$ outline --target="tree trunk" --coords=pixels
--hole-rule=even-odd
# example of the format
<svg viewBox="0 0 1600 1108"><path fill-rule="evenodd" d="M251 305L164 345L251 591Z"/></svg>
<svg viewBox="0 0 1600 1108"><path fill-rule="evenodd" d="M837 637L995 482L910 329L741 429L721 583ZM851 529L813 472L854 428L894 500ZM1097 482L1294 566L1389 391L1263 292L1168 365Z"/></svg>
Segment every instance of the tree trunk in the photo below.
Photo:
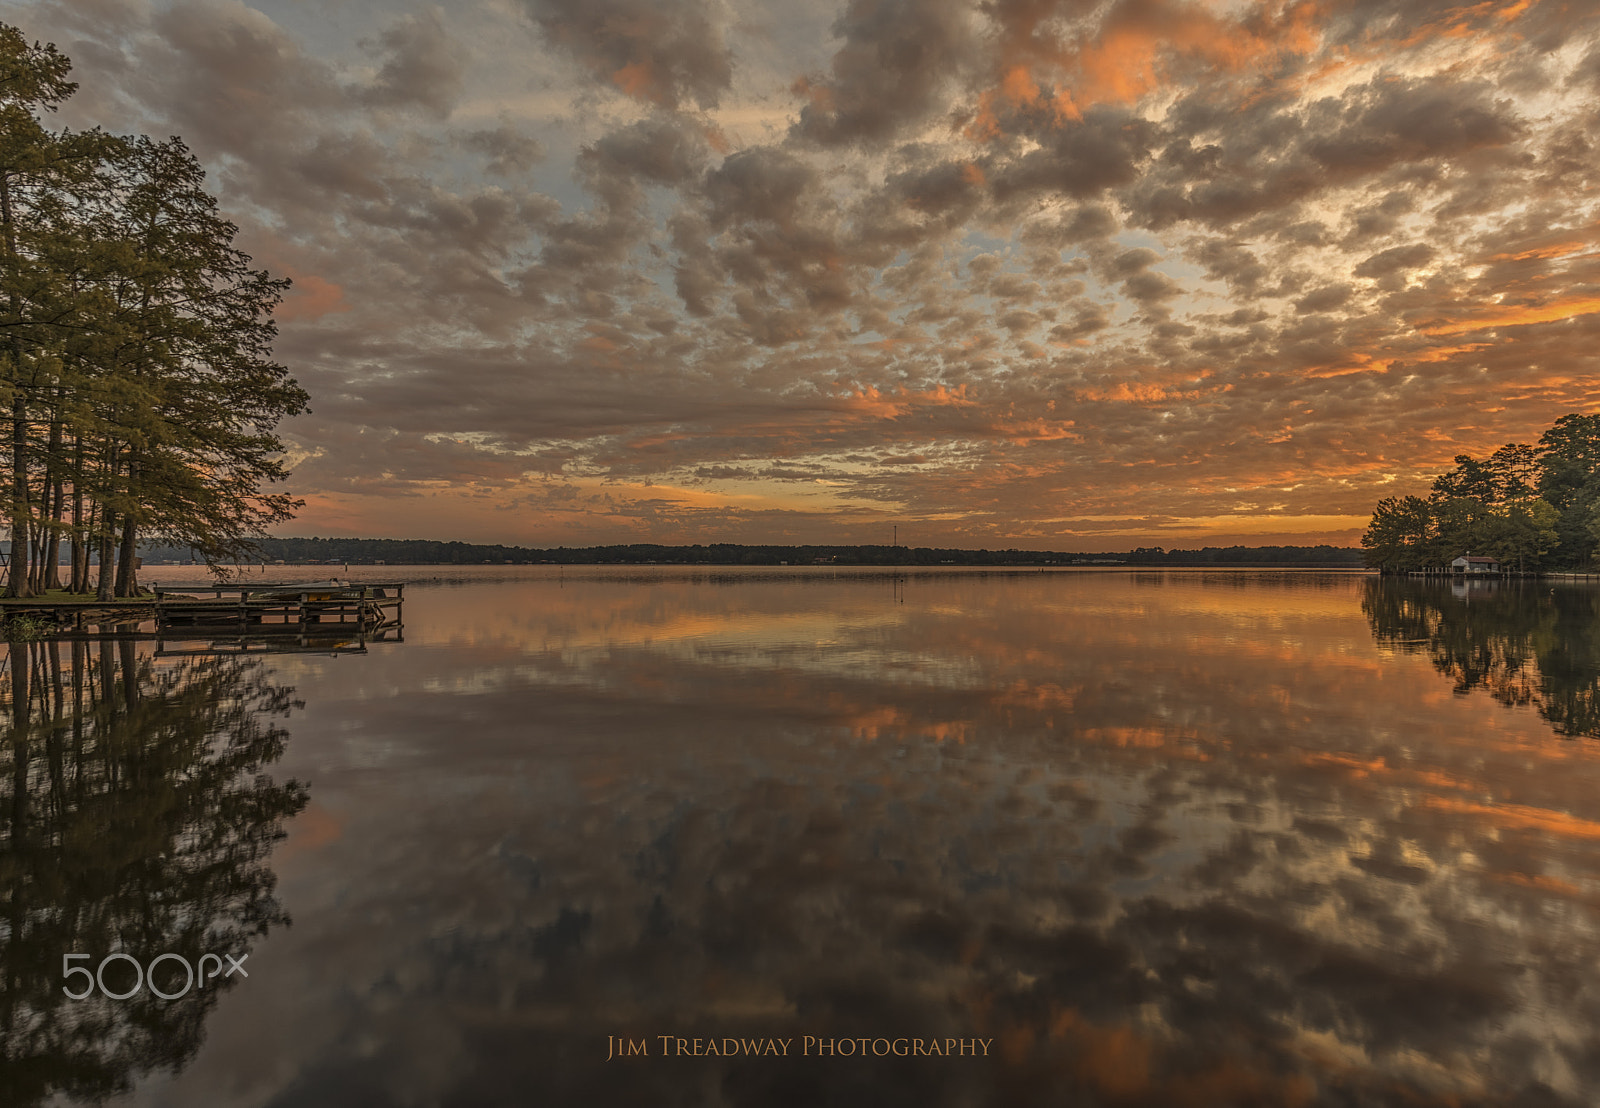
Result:
<svg viewBox="0 0 1600 1108"><path fill-rule="evenodd" d="M59 562L61 531L65 507L65 488L59 460L63 438L62 422L58 419L52 422L50 436L50 468L54 473L53 479L46 481L45 498L49 520L44 536L40 575L41 591L61 589Z"/></svg>
<svg viewBox="0 0 1600 1108"><path fill-rule="evenodd" d="M11 562L5 595L12 598L30 597L28 546L30 516L27 473L27 414L22 385L22 346L20 328L11 328L12 383L16 391L12 405L12 482L13 502L11 514ZM7 263L14 263L17 255L11 200L10 177L0 173L0 227L3 231ZM11 307L20 324L21 306L15 291L11 295Z"/></svg>
<svg viewBox="0 0 1600 1108"><path fill-rule="evenodd" d="M80 572L80 563L85 557L85 537L82 487L84 470L83 445L81 436L74 435L72 467L70 471L71 495L71 522L68 532L69 559L71 567L68 591L75 593L87 591L85 575Z"/></svg>
<svg viewBox="0 0 1600 1108"><path fill-rule="evenodd" d="M131 514L124 518L118 562L115 589L117 597L133 597L138 595L136 556L137 538L137 523Z"/></svg>
<svg viewBox="0 0 1600 1108"><path fill-rule="evenodd" d="M80 565L74 571L78 584L76 591L80 593L92 593L95 587L90 570L91 553L94 548L93 536L97 533L101 514L101 506L91 500L83 519L79 542Z"/></svg>
<svg viewBox="0 0 1600 1108"><path fill-rule="evenodd" d="M84 538L83 521L83 497L76 480L72 497L72 521L69 544L69 559L71 563L71 574L68 590L73 593L81 593L87 591L87 546Z"/></svg>
<svg viewBox="0 0 1600 1108"><path fill-rule="evenodd" d="M12 406L12 482L13 504L11 524L11 563L5 596L15 598L34 596L29 583L29 488L27 476L27 445L26 406L19 393Z"/></svg>
<svg viewBox="0 0 1600 1108"><path fill-rule="evenodd" d="M103 527L99 536L98 546L99 568L97 594L97 600L110 603L114 598L114 558L113 525L115 521L107 510Z"/></svg>
<svg viewBox="0 0 1600 1108"><path fill-rule="evenodd" d="M49 502L47 489L41 491L36 503L40 504L44 512L40 519L35 522L31 530L29 586L32 593L38 596L42 591L42 576L43 552L47 527Z"/></svg>

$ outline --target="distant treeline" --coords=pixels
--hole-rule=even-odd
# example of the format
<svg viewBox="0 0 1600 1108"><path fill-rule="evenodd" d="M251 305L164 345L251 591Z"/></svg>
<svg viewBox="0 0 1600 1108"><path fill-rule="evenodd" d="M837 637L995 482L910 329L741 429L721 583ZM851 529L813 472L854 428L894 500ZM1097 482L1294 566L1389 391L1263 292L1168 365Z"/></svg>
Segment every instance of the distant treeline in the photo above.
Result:
<svg viewBox="0 0 1600 1108"><path fill-rule="evenodd" d="M1080 553L1009 549L1001 550L912 547L881 545L761 545L719 544L680 546L638 544L572 548L544 548L414 540L311 537L259 539L260 560L267 562L341 564L430 564L453 565L521 563L582 564L798 565L1025 566L1112 564L1167 566L1196 565L1313 565L1360 566L1362 551L1328 546L1211 547L1195 550L1166 550L1157 546L1124 553ZM144 550L146 561L189 561L195 556L184 548L154 547Z"/></svg>
<svg viewBox="0 0 1600 1108"><path fill-rule="evenodd" d="M1363 553L1360 549L1319 545L1318 546L1212 547L1189 549L1138 548L1120 557L1130 564L1169 565L1225 565L1256 564L1271 565L1284 564L1349 566L1358 567L1363 564ZM1105 555L1091 555L1085 557L1105 557Z"/></svg>

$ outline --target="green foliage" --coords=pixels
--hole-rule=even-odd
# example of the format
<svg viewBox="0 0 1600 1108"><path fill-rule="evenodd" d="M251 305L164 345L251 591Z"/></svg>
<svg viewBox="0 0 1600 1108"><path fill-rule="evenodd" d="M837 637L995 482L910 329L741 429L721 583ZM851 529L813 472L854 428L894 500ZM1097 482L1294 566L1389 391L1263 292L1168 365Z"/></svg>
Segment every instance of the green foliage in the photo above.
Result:
<svg viewBox="0 0 1600 1108"><path fill-rule="evenodd" d="M1573 414L1562 417L1540 437L1539 446L1509 442L1484 461L1465 454L1454 457L1455 468L1435 478L1428 497L1386 498L1377 505L1362 541L1368 565L1393 573L1444 567L1457 557L1469 553L1496 557L1504 567L1521 572L1588 566L1600 545L1600 415Z"/></svg>
<svg viewBox="0 0 1600 1108"><path fill-rule="evenodd" d="M1557 544L1559 537L1555 526L1560 516L1555 508L1540 497L1509 502L1492 508L1485 527L1485 548L1493 553L1503 564L1513 565L1520 571L1539 566Z"/></svg>
<svg viewBox="0 0 1600 1108"><path fill-rule="evenodd" d="M0 627L6 640L12 642L31 642L43 639L49 632L51 625L46 621L24 614L19 614L4 619L3 627Z"/></svg>
<svg viewBox="0 0 1600 1108"><path fill-rule="evenodd" d="M1409 496L1402 498L1388 497L1377 505L1371 522L1361 541L1367 552L1367 564L1392 572L1402 572L1421 568L1431 549L1437 530L1430 503L1418 497Z"/></svg>
<svg viewBox="0 0 1600 1108"><path fill-rule="evenodd" d="M267 526L290 518L299 501L264 489L287 476L275 427L283 417L304 412L308 395L271 356L274 310L289 283L256 270L233 243L237 228L219 215L199 164L181 142L50 131L38 117L72 93L67 61L52 46L28 46L18 30L0 23L0 400L10 428L0 443L9 479L0 490L0 510L12 524L12 567L6 595L26 597L55 586L58 545L70 543L74 590L89 590L91 550L100 559L100 598L136 595L135 552L143 535L180 542L216 562L244 556Z"/></svg>

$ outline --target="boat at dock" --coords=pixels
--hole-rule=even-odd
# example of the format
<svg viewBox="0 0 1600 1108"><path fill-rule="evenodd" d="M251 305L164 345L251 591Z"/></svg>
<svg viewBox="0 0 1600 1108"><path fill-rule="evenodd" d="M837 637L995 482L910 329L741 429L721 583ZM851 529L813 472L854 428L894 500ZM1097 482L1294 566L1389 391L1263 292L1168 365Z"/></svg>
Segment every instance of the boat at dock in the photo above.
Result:
<svg viewBox="0 0 1600 1108"><path fill-rule="evenodd" d="M353 584L347 580L331 579L326 581L264 585L259 585L250 589L247 595L250 600L331 600L368 598L385 599L390 595L388 590L397 587L392 585Z"/></svg>
<svg viewBox="0 0 1600 1108"><path fill-rule="evenodd" d="M260 600L278 599L289 600L305 599L312 600L326 600L360 595L351 590L349 582L335 579L325 581L268 585L252 588L247 594L249 599Z"/></svg>

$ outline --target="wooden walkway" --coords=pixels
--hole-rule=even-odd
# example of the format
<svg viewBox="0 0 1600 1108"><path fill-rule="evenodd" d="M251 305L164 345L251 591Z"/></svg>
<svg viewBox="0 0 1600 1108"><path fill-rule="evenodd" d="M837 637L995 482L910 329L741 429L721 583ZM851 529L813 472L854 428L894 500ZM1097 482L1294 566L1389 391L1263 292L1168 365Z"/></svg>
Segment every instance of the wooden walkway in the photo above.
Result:
<svg viewBox="0 0 1600 1108"><path fill-rule="evenodd" d="M261 584L155 589L156 656L164 657L301 653L316 654L366 654L368 642L403 642L403 583L389 582L335 587L303 587Z"/></svg>
<svg viewBox="0 0 1600 1108"><path fill-rule="evenodd" d="M348 631L369 634L386 628L402 628L403 583L387 582L336 588L300 588L262 584L155 588L153 605L158 634L180 628L229 629L254 636L277 634L300 636L311 630L326 636Z"/></svg>
<svg viewBox="0 0 1600 1108"><path fill-rule="evenodd" d="M213 640L203 653L264 651L363 652L368 641L403 641L403 582L383 582L330 587L301 587L257 582L245 585L207 585L155 588L153 596L109 602L47 603L9 603L0 608L0 619L24 617L46 625L45 636L61 640L114 638L158 641L159 653L190 652L164 649L166 642Z"/></svg>

